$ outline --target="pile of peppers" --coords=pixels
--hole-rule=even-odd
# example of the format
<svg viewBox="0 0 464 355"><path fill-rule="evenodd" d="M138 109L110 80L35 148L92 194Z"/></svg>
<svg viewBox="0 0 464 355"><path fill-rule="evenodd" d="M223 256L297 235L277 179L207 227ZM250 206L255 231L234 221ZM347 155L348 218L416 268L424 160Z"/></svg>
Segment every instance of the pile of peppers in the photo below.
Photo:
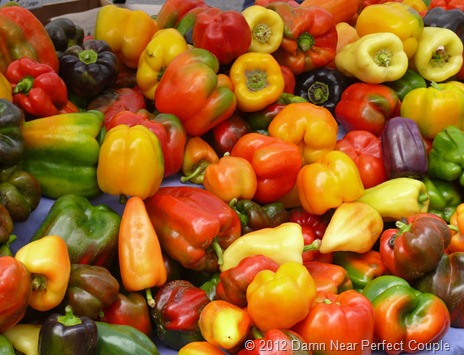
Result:
<svg viewBox="0 0 464 355"><path fill-rule="evenodd" d="M450 328L464 328L464 98L464 6L457 0L259 0L242 11L222 10L199 0L165 0L156 16L112 4L100 7L92 34L65 17L43 24L27 9L12 3L0 6L0 354L161 354L166 347L182 355L205 354L394 354L453 350L446 337ZM39 209L47 201L51 207Z"/></svg>

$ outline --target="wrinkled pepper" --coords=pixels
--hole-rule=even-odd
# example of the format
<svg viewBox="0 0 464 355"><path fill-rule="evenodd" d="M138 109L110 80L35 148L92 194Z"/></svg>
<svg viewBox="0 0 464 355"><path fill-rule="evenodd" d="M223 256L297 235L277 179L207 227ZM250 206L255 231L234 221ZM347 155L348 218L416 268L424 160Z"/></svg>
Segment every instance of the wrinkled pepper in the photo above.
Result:
<svg viewBox="0 0 464 355"><path fill-rule="evenodd" d="M459 186L455 181L448 181L438 178L431 178L426 175L423 179L430 201L428 212L439 216L449 223L452 216L456 211L456 208L463 202Z"/></svg>
<svg viewBox="0 0 464 355"><path fill-rule="evenodd" d="M31 241L20 248L15 254L15 258L24 264L31 274L32 280L32 293L29 302L30 307L39 311L48 311L58 306L65 297L66 291L70 276L71 264L66 243L60 236L45 236L39 240Z"/></svg>
<svg viewBox="0 0 464 355"><path fill-rule="evenodd" d="M417 213L401 220L396 221L395 228L389 228L382 232L379 249L383 263L392 274L409 281L419 278L436 267L449 244L451 239L451 231L447 224L442 218L430 213Z"/></svg>
<svg viewBox="0 0 464 355"><path fill-rule="evenodd" d="M298 145L303 160L302 165L313 163L326 153L334 149L337 141L338 124L334 117L329 110L308 102L306 103L291 103L285 106L272 120L268 128L269 135Z"/></svg>
<svg viewBox="0 0 464 355"><path fill-rule="evenodd" d="M210 52L201 48L191 48L180 53L170 62L157 86L154 99L156 108L160 113L170 113L176 115L181 121L188 135L193 136L198 136L203 134L220 122L231 116L235 110L237 101L233 91L227 87L218 85L218 79L219 63L216 57Z"/></svg>
<svg viewBox="0 0 464 355"><path fill-rule="evenodd" d="M197 136L188 138L185 146L181 169L183 174L180 178L181 182L190 182L194 184L203 184L205 172L208 165L218 163L219 159L218 155L209 143L201 137Z"/></svg>
<svg viewBox="0 0 464 355"><path fill-rule="evenodd" d="M21 110L14 104L5 98L0 98L0 157L3 166L9 166L17 164L22 157L24 149L24 141L22 132L22 128L24 123L24 116Z"/></svg>
<svg viewBox="0 0 464 355"><path fill-rule="evenodd" d="M126 125L118 125L106 133L99 152L96 174L99 188L104 192L110 195L132 197L136 196L144 199L153 196L160 187L164 176L164 157L160 142L157 136L145 126L137 125L130 127Z"/></svg>
<svg viewBox="0 0 464 355"><path fill-rule="evenodd" d="M100 147L99 143L104 117L100 111L88 110L90 111L50 116L25 122L23 129L23 135L25 143L25 149L20 164L22 168L30 173L39 181L43 196L57 198L65 194L78 194L90 198L102 194L97 182L97 166Z"/></svg>
<svg viewBox="0 0 464 355"><path fill-rule="evenodd" d="M369 282L361 293L370 300L374 309L374 338L382 345L377 349L385 351L390 355L397 355L403 352L413 353L418 351L419 347L429 343L436 342L443 338L450 326L450 314L445 304L440 298L430 293L423 293L410 286L406 280L393 275L382 275Z"/></svg>
<svg viewBox="0 0 464 355"><path fill-rule="evenodd" d="M278 13L283 20L284 24L284 28L283 37L280 46L273 54L279 63L290 68L295 75L317 68L323 67L333 61L335 57L338 38L333 15L324 8L317 6L305 6L293 7L287 3L283 2L272 2L265 7Z"/></svg>
<svg viewBox="0 0 464 355"><path fill-rule="evenodd" d="M95 23L94 36L95 40L102 40L108 43L112 50L125 65L130 68L137 68L139 58L154 34L158 29L157 23L145 12L141 10L133 10L115 5L111 4L108 6L104 6L99 9Z"/></svg>
<svg viewBox="0 0 464 355"><path fill-rule="evenodd" d="M394 221L404 217L407 218L416 213L428 211L430 200L426 190L425 184L420 180L404 177L391 179L372 187L364 190L363 194L356 200L367 203L376 209L385 221Z"/></svg>
<svg viewBox="0 0 464 355"><path fill-rule="evenodd" d="M277 137L267 136L262 134L251 132L241 137L234 146L231 152L231 156L236 156L244 158L252 164L257 178L257 189L253 199L259 203L270 203L275 201L290 191L296 183L296 179L302 163L302 158L298 147L295 143L287 141Z"/></svg>
<svg viewBox="0 0 464 355"><path fill-rule="evenodd" d="M240 221L235 211L217 196L205 190L189 186L177 186L173 187L161 187L156 194L145 200L146 208L160 241L161 246L166 253L179 262L185 267L194 270L215 272L222 263L222 249L227 249L241 234L241 228Z"/></svg>
<svg viewBox="0 0 464 355"><path fill-rule="evenodd" d="M13 102L21 108L33 118L50 116L58 114L60 110L64 108L68 102L66 82L58 75L50 65L40 63L27 57L23 57L12 62L8 66L5 75L13 89Z"/></svg>
<svg viewBox="0 0 464 355"><path fill-rule="evenodd" d="M303 166L300 170L298 174L296 183L301 204L306 211L310 213L321 215L328 211L329 209L338 207L344 202L352 202L362 196L364 189L360 175L355 163L348 155L340 151L332 150L322 155L316 162Z"/></svg>
<svg viewBox="0 0 464 355"><path fill-rule="evenodd" d="M247 288L246 294L247 300L247 310L254 325L264 332L272 328L289 329L306 317L316 297L316 285L312 276L305 266L298 262L294 261L289 261L280 265L277 271L263 270L256 274L252 281ZM274 312L268 312L271 308ZM285 313L285 317L281 316Z"/></svg>

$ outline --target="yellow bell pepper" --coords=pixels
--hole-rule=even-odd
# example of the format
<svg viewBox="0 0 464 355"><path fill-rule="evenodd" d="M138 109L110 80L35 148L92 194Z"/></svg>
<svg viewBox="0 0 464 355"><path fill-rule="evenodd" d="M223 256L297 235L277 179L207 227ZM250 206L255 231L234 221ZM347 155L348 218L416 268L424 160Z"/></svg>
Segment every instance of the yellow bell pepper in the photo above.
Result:
<svg viewBox="0 0 464 355"><path fill-rule="evenodd" d="M107 132L99 152L99 162L97 168L97 179L99 187L102 191L111 195L133 196L137 196L143 199L153 196L158 190L163 179L164 171L164 159L162 149L159 141L156 135L143 125L137 125L130 127L126 125L118 125Z"/></svg>
<svg viewBox="0 0 464 355"><path fill-rule="evenodd" d="M452 83L448 84L437 84L433 82L428 88L416 88L407 93L402 102L400 108L400 116L411 119L417 123L422 134L425 138L432 139L445 128L451 125L464 130L464 92L461 86Z"/></svg>
<svg viewBox="0 0 464 355"><path fill-rule="evenodd" d="M292 103L285 106L272 120L268 128L269 135L280 138L298 145L303 161L303 165L309 164L314 162L326 153L335 149L338 131L338 124L330 111L323 107L310 103L305 102L303 103Z"/></svg>
<svg viewBox="0 0 464 355"><path fill-rule="evenodd" d="M330 220L324 233L320 247L318 252L325 253L329 253L341 251L349 251L359 253L364 253L370 250L382 233L384 224L382 217L379 212L368 204L363 202L355 201L353 202L345 202L335 209L334 213Z"/></svg>
<svg viewBox="0 0 464 355"><path fill-rule="evenodd" d="M280 65L272 55L268 53L248 52L238 57L233 63L229 72L229 76L232 82L237 102L238 109L244 112L253 112L261 110L278 99L283 92L285 83Z"/></svg>
<svg viewBox="0 0 464 355"><path fill-rule="evenodd" d="M364 192L364 187L357 167L353 160L345 153L340 151L334 150L325 154L315 162L302 167L297 177L297 187L300 201L303 208L308 212L313 214L322 215L330 209L339 207L343 202L352 202L359 198Z"/></svg>
<svg viewBox="0 0 464 355"><path fill-rule="evenodd" d="M12 101L12 86L2 73L0 73L0 99L5 99L9 101Z"/></svg>
<svg viewBox="0 0 464 355"><path fill-rule="evenodd" d="M338 70L349 77L354 77L366 83L378 84L399 79L406 73L409 64L407 55L403 49L403 44L400 38L392 32L378 32L377 33L365 34L355 41L344 46L335 56L335 65Z"/></svg>
<svg viewBox="0 0 464 355"><path fill-rule="evenodd" d="M101 7L97 15L94 33L94 38L98 40L103 40L108 43L112 50L126 66L133 69L137 68L139 58L154 34L159 29L156 21L152 18L145 11L128 9L111 4Z"/></svg>
<svg viewBox="0 0 464 355"><path fill-rule="evenodd" d="M248 50L250 52L273 53L279 48L283 38L284 24L283 20L277 12L262 6L257 5L253 5L243 10L242 13L250 28L252 36L251 44Z"/></svg>
<svg viewBox="0 0 464 355"><path fill-rule="evenodd" d="M459 72L463 64L463 44L460 38L456 33L449 29L437 27L425 27L419 39L418 47L413 59L413 63L415 68L421 76L430 81L441 82L450 78Z"/></svg>
<svg viewBox="0 0 464 355"><path fill-rule="evenodd" d="M220 270L224 271L236 266L243 259L250 256L261 254L270 258L280 265L286 262L291 261L302 263L302 254L304 250L304 239L302 229L298 223L291 222L287 222L273 228L265 228L253 231L243 235L226 248L223 253L223 262L220 266Z"/></svg>
<svg viewBox="0 0 464 355"><path fill-rule="evenodd" d="M2 334L6 336L14 348L16 350L25 355L39 355L39 335L41 327L41 324L24 323L20 323L5 331Z"/></svg>
<svg viewBox="0 0 464 355"><path fill-rule="evenodd" d="M142 53L139 59L136 75L136 81L138 86L146 98L150 100L154 100L154 93L158 84L167 65L180 53L188 49L187 43L183 35L177 30L173 28L158 30L154 35Z"/></svg>
<svg viewBox="0 0 464 355"><path fill-rule="evenodd" d="M379 212L384 221L392 221L401 220L401 218L407 218L413 214L427 212L430 201L424 182L412 178L402 177L388 180L375 186L364 190L364 193L356 201L363 202L368 204Z"/></svg>
<svg viewBox="0 0 464 355"><path fill-rule="evenodd" d="M266 331L270 329L289 329L306 317L316 297L316 283L307 269L303 264L291 261L280 265L276 272L269 270L263 270L257 273L247 288L246 292L247 304L247 310L254 325L262 331Z"/></svg>
<svg viewBox="0 0 464 355"><path fill-rule="evenodd" d="M424 22L418 11L414 8L403 2L395 2L391 1L381 4L374 4L364 7L359 14L356 23L356 29L359 36L361 37L367 34L383 32L387 32L392 33L398 36L402 42L404 51L409 59L413 57L417 49L419 39L424 28Z"/></svg>

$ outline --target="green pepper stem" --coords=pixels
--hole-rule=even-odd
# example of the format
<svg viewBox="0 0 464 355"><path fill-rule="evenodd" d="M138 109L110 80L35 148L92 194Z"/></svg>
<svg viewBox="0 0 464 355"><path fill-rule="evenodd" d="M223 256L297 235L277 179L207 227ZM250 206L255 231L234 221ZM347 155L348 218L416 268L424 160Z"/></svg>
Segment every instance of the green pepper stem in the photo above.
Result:
<svg viewBox="0 0 464 355"><path fill-rule="evenodd" d="M180 178L181 182L184 182L189 181L196 177L197 177L203 173L208 165L210 164L208 161L202 160L196 165L195 170L189 175L183 176Z"/></svg>
<svg viewBox="0 0 464 355"><path fill-rule="evenodd" d="M309 101L314 104L321 104L325 102L329 99L329 87L327 84L317 81L310 86L307 91Z"/></svg>
<svg viewBox="0 0 464 355"><path fill-rule="evenodd" d="M262 70L256 69L254 70L250 70L245 72L246 80L246 86L250 91L255 92L259 91L265 88L268 84L267 77L267 73Z"/></svg>
<svg viewBox="0 0 464 355"><path fill-rule="evenodd" d="M80 61L85 64L88 65L94 63L96 63L98 58L98 54L95 50L91 49L87 49L80 52L78 56Z"/></svg>
<svg viewBox="0 0 464 355"><path fill-rule="evenodd" d="M77 325L82 323L82 320L78 317L73 314L72 307L68 304L65 308L65 315L59 316L58 315L57 321L67 327Z"/></svg>
<svg viewBox="0 0 464 355"><path fill-rule="evenodd" d="M411 230L411 224L406 223L402 221L399 220L395 222L395 225L398 229L398 233L396 234L400 235Z"/></svg>
<svg viewBox="0 0 464 355"><path fill-rule="evenodd" d="M418 198L418 202L420 206L423 206L425 202L427 202L430 198L427 192L420 192Z"/></svg>
<svg viewBox="0 0 464 355"><path fill-rule="evenodd" d="M18 93L22 93L27 95L29 92L33 87L34 82L34 78L32 76L28 75L24 77L16 84L16 85L13 90L14 94Z"/></svg>
<svg viewBox="0 0 464 355"><path fill-rule="evenodd" d="M45 291L47 287L47 279L44 275L38 274L32 274L32 290L35 291Z"/></svg>
<svg viewBox="0 0 464 355"><path fill-rule="evenodd" d="M446 50L447 49L443 46L438 46L436 50L433 54L430 61L431 66L435 68L440 68L442 67L449 62L450 58L450 56Z"/></svg>
<svg viewBox="0 0 464 355"><path fill-rule="evenodd" d="M319 250L320 247L322 243L322 240L320 239L315 239L314 241L309 244L304 246L303 251L303 252Z"/></svg>
<svg viewBox="0 0 464 355"><path fill-rule="evenodd" d="M299 49L304 52L310 50L315 43L314 37L310 34L307 32L302 33L297 39L297 44Z"/></svg>
<svg viewBox="0 0 464 355"><path fill-rule="evenodd" d="M211 244L212 247L216 254L218 258L218 265L222 265L223 263L223 251L221 247L217 241L217 238L215 238Z"/></svg>
<svg viewBox="0 0 464 355"><path fill-rule="evenodd" d="M254 339L260 339L264 338L264 336L260 330L255 326L253 326L251 330L252 335Z"/></svg>
<svg viewBox="0 0 464 355"><path fill-rule="evenodd" d="M148 287L145 291L146 295L147 303L148 304L150 308L154 308L156 306L156 302L152 294L152 291L150 287Z"/></svg>
<svg viewBox="0 0 464 355"><path fill-rule="evenodd" d="M374 53L373 59L376 64L382 67L388 67L390 66L393 55L391 51L389 49L383 48Z"/></svg>
<svg viewBox="0 0 464 355"><path fill-rule="evenodd" d="M267 24L263 23L260 23L254 27L252 33L252 37L258 42L263 44L268 42L272 34L272 30L271 29Z"/></svg>

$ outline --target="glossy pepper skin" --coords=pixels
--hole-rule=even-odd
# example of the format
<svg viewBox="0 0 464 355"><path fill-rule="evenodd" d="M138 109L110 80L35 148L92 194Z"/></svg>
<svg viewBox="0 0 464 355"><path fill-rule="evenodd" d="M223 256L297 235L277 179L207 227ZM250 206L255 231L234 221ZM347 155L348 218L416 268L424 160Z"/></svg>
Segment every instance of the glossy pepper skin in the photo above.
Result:
<svg viewBox="0 0 464 355"><path fill-rule="evenodd" d="M158 28L157 23L146 12L139 10L131 10L126 8L122 8L115 5L111 5L100 9L97 16L95 25L94 36L95 40L102 40L106 42L124 65L130 68L137 68L139 58L148 43Z"/></svg>
<svg viewBox="0 0 464 355"><path fill-rule="evenodd" d="M59 67L59 61L53 44L48 33L42 24L34 14L26 8L21 6L3 6L0 11L0 38L1 48L0 72L4 74L9 64L14 61L22 57L26 57L44 64L50 65L57 74ZM13 43L12 47L6 44Z"/></svg>
<svg viewBox="0 0 464 355"><path fill-rule="evenodd" d="M330 12L320 7L311 6L299 7L295 8L288 4L283 2L272 2L265 7L278 13L284 22L284 27L283 38L280 46L273 54L279 63L290 68L295 75L317 68L323 67L333 61L335 57L338 36L336 31L334 17Z"/></svg>
<svg viewBox="0 0 464 355"><path fill-rule="evenodd" d="M298 193L302 207L308 212L313 214L322 215L330 209L338 207L344 202L349 202L354 201L363 195L364 189L363 184L357 168L353 160L346 154L340 151L333 150L326 153L313 163L303 166L298 173L296 184L298 189Z"/></svg>
<svg viewBox="0 0 464 355"><path fill-rule="evenodd" d="M20 166L31 174L39 181L43 197L57 198L65 194L79 194L89 198L99 195L101 191L97 183L96 171L100 147L99 143L104 117L102 112L90 110L85 112L62 114L40 118L25 122L23 129L23 135L25 143L25 149Z"/></svg>
<svg viewBox="0 0 464 355"><path fill-rule="evenodd" d="M156 304L155 308L150 312L156 328L156 333L162 343L177 350L189 343L193 341L200 341L204 340L201 334L198 323L201 311L210 301L205 291L185 280L175 280L168 282L159 289L155 296Z"/></svg>
<svg viewBox="0 0 464 355"><path fill-rule="evenodd" d="M370 132L379 137L384 128L386 121L392 117L397 116L402 105L399 100L398 96L394 90L387 86L382 84L373 84L361 82L352 84L342 92L342 96L335 108L335 117L338 122L347 132L353 130L365 130Z"/></svg>
<svg viewBox="0 0 464 355"><path fill-rule="evenodd" d="M60 58L66 50L70 47L74 45L82 45L84 40L85 34L83 28L79 25L75 23L70 19L66 18L58 18L52 20L45 25L45 29L50 37L52 41L56 51L58 58Z"/></svg>
<svg viewBox="0 0 464 355"><path fill-rule="evenodd" d="M146 127L141 125L137 125L130 127L126 125L119 125L107 132L105 136L99 151L98 162L96 173L99 188L106 193L117 196L136 196L144 199L153 196L159 189L164 176L164 157L160 142L156 135Z"/></svg>
<svg viewBox="0 0 464 355"><path fill-rule="evenodd" d="M32 292L31 276L26 266L21 262L12 256L0 256L0 277L1 281L0 304L0 329L1 333L11 328L18 323L23 317L27 309Z"/></svg>
<svg viewBox="0 0 464 355"><path fill-rule="evenodd" d="M119 282L110 272L106 267L94 265L78 264L71 264L70 278L68 284L65 297L66 303L70 305L75 315L80 316L85 316L94 320L100 320L102 317L102 310L117 301L119 293Z"/></svg>
<svg viewBox="0 0 464 355"><path fill-rule="evenodd" d="M335 149L343 152L352 158L357 167L365 189L375 186L387 180L388 178L386 169L383 161L382 146L381 139L370 132L365 130L354 130L348 132L341 138L337 140Z"/></svg>
<svg viewBox="0 0 464 355"><path fill-rule="evenodd" d="M82 196L73 194L67 194L58 198L53 204L51 208L42 222L37 228L32 236L31 241L41 240L48 235L58 235L66 242L70 259L73 264L75 263L104 266L109 267L113 261L116 255L117 241L121 218L119 214L111 208L104 204L94 205L86 198Z"/></svg>
<svg viewBox="0 0 464 355"><path fill-rule="evenodd" d="M54 313L47 317L40 328L39 337L39 350L40 354L54 354L58 353L66 355L72 355L77 354L90 355L96 353L98 338L98 330L95 321L87 317L74 315L71 307L67 305L64 315L58 313Z"/></svg>
<svg viewBox="0 0 464 355"><path fill-rule="evenodd" d="M410 286L406 280L394 275L382 275L369 282L361 293L370 300L374 309L374 339L385 344L384 350L390 355L397 355L403 352L417 352L417 343L425 344L438 341L443 338L450 326L450 314L444 302L436 296L430 293L423 293Z"/></svg>
<svg viewBox="0 0 464 355"><path fill-rule="evenodd" d="M398 96L401 102L408 92L414 89L419 88L426 88L427 84L424 78L416 71L408 68L405 74L400 78L396 80L389 82L385 82L384 84L394 89Z"/></svg>
<svg viewBox="0 0 464 355"><path fill-rule="evenodd" d="M5 76L11 84L13 88L13 102L20 107L32 117L45 117L55 115L66 106L68 100L67 95L67 88L65 83L61 77L57 74L51 66L43 64L26 57L24 57L10 63L6 69Z"/></svg>
<svg viewBox="0 0 464 355"><path fill-rule="evenodd" d="M168 0L164 2L159 11L156 18L157 23L160 29L176 27L185 15L191 10L198 8L210 8L203 0L189 0L185 1L181 0Z"/></svg>
<svg viewBox="0 0 464 355"><path fill-rule="evenodd" d="M204 139L201 137L197 136L188 138L185 146L181 170L184 175L180 178L181 182L186 182L188 181L195 184L203 184L205 172L208 165L218 163L219 161L219 156L210 144Z"/></svg>
<svg viewBox="0 0 464 355"><path fill-rule="evenodd" d="M41 194L41 188L38 180L30 173L21 169L17 165L0 169L0 202L8 211L11 217L14 222L23 222L27 220L32 212L37 208L40 202Z"/></svg>
<svg viewBox="0 0 464 355"><path fill-rule="evenodd" d="M244 158L252 164L257 178L257 189L253 199L259 203L269 203L274 202L292 189L296 182L296 178L302 163L302 158L298 147L295 143L289 142L279 138L251 132L241 137L234 146L231 152L231 156L236 156Z"/></svg>
<svg viewBox="0 0 464 355"><path fill-rule="evenodd" d="M306 343L325 344L324 349L330 349L331 342L338 342L346 344L351 344L350 353L357 354L371 354L371 348L362 346L363 341L373 342L374 336L374 310L370 302L366 297L354 290L346 290L337 295L332 293L323 294L314 301L307 316L301 321L291 328L294 331L301 335ZM336 349L330 353L336 354L340 354L348 350Z"/></svg>
<svg viewBox="0 0 464 355"><path fill-rule="evenodd" d="M318 295L329 293L338 294L349 289L353 289L353 285L346 270L342 267L336 264L318 261L310 261L303 264L312 276L316 286L316 290Z"/></svg>
<svg viewBox="0 0 464 355"><path fill-rule="evenodd" d="M392 274L403 278L409 281L419 278L436 267L449 244L451 239L451 232L446 222L438 216L428 213L420 213L412 215L403 221L395 222L396 228L385 229L380 238L380 245L379 249L382 260L387 268Z"/></svg>
<svg viewBox="0 0 464 355"><path fill-rule="evenodd" d="M399 116L389 119L386 123L384 129L381 134L381 140L383 163L389 179L401 177L414 177L419 178L426 175L428 167L428 157L420 129L417 123L410 119Z"/></svg>
<svg viewBox="0 0 464 355"><path fill-rule="evenodd" d="M462 316L464 305L462 295L462 290L459 286L462 282L462 278L464 274L464 252L455 252L448 254L444 254L441 259L436 268L418 279L414 280L413 286L422 292L434 294L444 301L447 306L450 313L450 317L451 327L460 328L464 328L464 321Z"/></svg>
<svg viewBox="0 0 464 355"><path fill-rule="evenodd" d="M458 34L462 40L464 39L462 31L460 31L461 26L464 25L464 10L457 8L446 8L439 6L435 7L431 7L427 12L423 18L424 26L436 27L447 28Z"/></svg>
<svg viewBox="0 0 464 355"><path fill-rule="evenodd" d="M251 30L243 14L238 11L222 10L218 8L212 7L198 13L192 31L192 39L194 47L206 49L216 56L221 65L228 65L242 54L246 53L250 46L252 41Z"/></svg>
<svg viewBox="0 0 464 355"><path fill-rule="evenodd" d="M5 98L0 98L0 158L2 162L2 165L10 166L18 163L22 156L24 149L24 141L22 133L22 128L24 121L24 116L21 110L14 104Z"/></svg>
<svg viewBox="0 0 464 355"><path fill-rule="evenodd" d="M2 333L2 334L6 336L8 340L13 346L15 355L17 351L19 351L25 354L37 354L38 348L38 341L41 324L23 323L19 323Z"/></svg>
<svg viewBox="0 0 464 355"><path fill-rule="evenodd" d="M177 55L167 66L155 92L154 102L158 112L175 114L181 121L188 135L193 136L202 135L217 124L231 116L236 107L236 98L231 89L225 86L218 86L219 60L210 52L201 48L191 48Z"/></svg>
<svg viewBox="0 0 464 355"><path fill-rule="evenodd" d="M102 40L89 39L82 43L82 45L74 45L66 49L60 59L60 75L66 84L68 89L73 91L77 96L87 98L93 98L106 89L110 88L115 84L119 71L119 62L117 57L106 42Z"/></svg>
<svg viewBox="0 0 464 355"><path fill-rule="evenodd" d="M302 165L310 164L316 161L325 154L334 149L337 141L338 123L328 109L308 102L304 103L291 103L285 106L272 120L268 128L269 135L297 145L299 148L302 159Z"/></svg>
<svg viewBox="0 0 464 355"><path fill-rule="evenodd" d="M453 214L455 213L457 208L462 202L462 198L459 185L454 181L447 181L442 179L425 176L423 179L428 194L430 198L430 202L428 212L439 216L449 223Z"/></svg>
<svg viewBox="0 0 464 355"><path fill-rule="evenodd" d="M184 267L199 271L208 271L213 272L217 271L221 261L217 256L222 254L219 248L225 249L241 235L241 227L239 218L233 209L215 195L205 190L187 186L178 186L174 187L161 187L155 195L145 200L148 213L158 235L163 250L174 259L181 263Z"/></svg>

